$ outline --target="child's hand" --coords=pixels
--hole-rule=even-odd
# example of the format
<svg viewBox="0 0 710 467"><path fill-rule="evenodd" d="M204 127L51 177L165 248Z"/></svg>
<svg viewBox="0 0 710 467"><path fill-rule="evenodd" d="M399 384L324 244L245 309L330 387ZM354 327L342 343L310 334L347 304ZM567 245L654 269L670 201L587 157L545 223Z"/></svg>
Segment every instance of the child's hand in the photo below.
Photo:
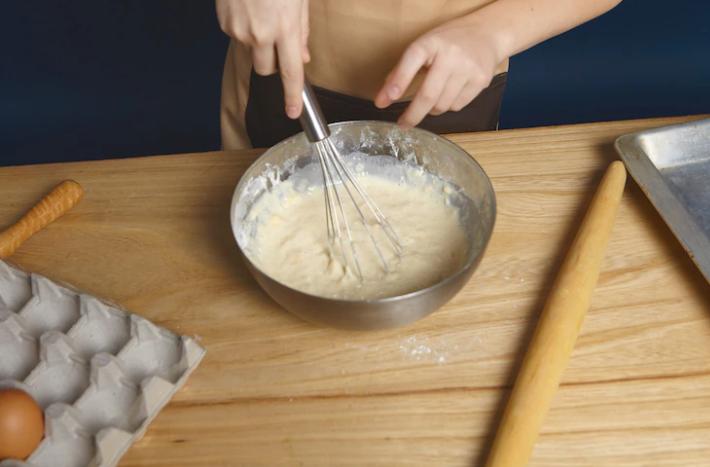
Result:
<svg viewBox="0 0 710 467"><path fill-rule="evenodd" d="M442 25L418 38L407 48L396 67L391 71L375 99L375 105L380 108L386 107L401 97L421 68L427 68L426 75L414 98L400 118L398 124L405 126L416 126L428 113L438 115L450 110L456 111L460 110L473 100L492 80L496 68L504 58L500 51L501 47L496 38L462 18Z"/></svg>
<svg viewBox="0 0 710 467"><path fill-rule="evenodd" d="M220 26L226 34L250 47L255 72L261 75L269 75L279 70L283 81L286 113L291 118L298 118L301 112L302 103L301 96L304 78L303 63L310 60L307 44L308 32L308 0L216 0L216 9Z"/></svg>

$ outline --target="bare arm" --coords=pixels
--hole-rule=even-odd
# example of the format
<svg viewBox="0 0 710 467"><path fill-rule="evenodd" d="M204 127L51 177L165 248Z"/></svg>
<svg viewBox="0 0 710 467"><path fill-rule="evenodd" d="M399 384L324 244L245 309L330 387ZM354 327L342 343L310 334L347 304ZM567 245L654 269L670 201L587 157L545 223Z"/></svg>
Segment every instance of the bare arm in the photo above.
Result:
<svg viewBox="0 0 710 467"><path fill-rule="evenodd" d="M556 36L590 20L610 10L622 1L620 0L499 0L470 15L473 25L480 27L484 24L488 24L488 29L494 34L498 34L498 41L502 47L502 54L506 57L510 57L552 37Z"/></svg>
<svg viewBox="0 0 710 467"><path fill-rule="evenodd" d="M498 65L511 56L570 29L606 12L618 4L622 0L498 0L470 14L446 23L421 36L408 47L397 65L389 75L375 100L377 107L387 107L394 101L400 98L421 68L427 69L426 76L411 103L398 122L405 126L413 126L419 123L428 112L437 115L450 110L458 111L473 100L490 82Z"/></svg>

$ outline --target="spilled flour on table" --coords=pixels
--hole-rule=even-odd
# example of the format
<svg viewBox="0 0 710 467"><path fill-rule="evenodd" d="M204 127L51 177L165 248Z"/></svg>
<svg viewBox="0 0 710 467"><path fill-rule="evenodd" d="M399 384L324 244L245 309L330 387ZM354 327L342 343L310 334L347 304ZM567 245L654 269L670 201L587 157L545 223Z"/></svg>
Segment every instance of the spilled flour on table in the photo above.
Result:
<svg viewBox="0 0 710 467"><path fill-rule="evenodd" d="M449 346L451 345L442 344L441 340L434 342L425 336L419 336L413 335L406 338L400 342L399 349L402 354L409 359L416 361L426 361L433 362L439 365L445 364L450 359L452 351L458 350L458 345Z"/></svg>

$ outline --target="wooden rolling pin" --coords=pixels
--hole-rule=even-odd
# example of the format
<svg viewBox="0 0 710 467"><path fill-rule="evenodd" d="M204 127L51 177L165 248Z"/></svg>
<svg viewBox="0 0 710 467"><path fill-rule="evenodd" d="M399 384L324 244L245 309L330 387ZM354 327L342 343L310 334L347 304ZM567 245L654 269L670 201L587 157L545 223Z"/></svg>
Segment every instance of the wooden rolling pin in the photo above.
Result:
<svg viewBox="0 0 710 467"><path fill-rule="evenodd" d="M598 278L600 267L626 180L625 167L619 160L610 165L602 180L559 272L555 283L540 317L505 410L487 461L487 467L519 467L527 464L544 418L561 379L562 373L567 364L585 315L589 307L591 296Z"/></svg>
<svg viewBox="0 0 710 467"><path fill-rule="evenodd" d="M19 248L21 244L37 232L67 212L79 202L83 195L83 189L78 183L72 180L66 180L57 185L54 189L45 196L17 222L0 233L0 259L9 257Z"/></svg>

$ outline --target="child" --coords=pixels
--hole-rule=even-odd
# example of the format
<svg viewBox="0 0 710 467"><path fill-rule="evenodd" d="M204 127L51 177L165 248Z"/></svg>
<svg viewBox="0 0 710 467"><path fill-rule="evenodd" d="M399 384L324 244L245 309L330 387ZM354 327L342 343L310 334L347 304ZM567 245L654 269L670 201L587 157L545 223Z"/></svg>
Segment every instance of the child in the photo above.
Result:
<svg viewBox="0 0 710 467"><path fill-rule="evenodd" d="M440 133L496 129L509 57L604 13L618 4L618 0L309 0L215 0L220 27L232 38L225 65L222 87L221 124L223 149L269 146L301 130L296 120L300 114L304 72L313 85L327 119L333 121L369 119L395 121L404 126L419 126Z"/></svg>

